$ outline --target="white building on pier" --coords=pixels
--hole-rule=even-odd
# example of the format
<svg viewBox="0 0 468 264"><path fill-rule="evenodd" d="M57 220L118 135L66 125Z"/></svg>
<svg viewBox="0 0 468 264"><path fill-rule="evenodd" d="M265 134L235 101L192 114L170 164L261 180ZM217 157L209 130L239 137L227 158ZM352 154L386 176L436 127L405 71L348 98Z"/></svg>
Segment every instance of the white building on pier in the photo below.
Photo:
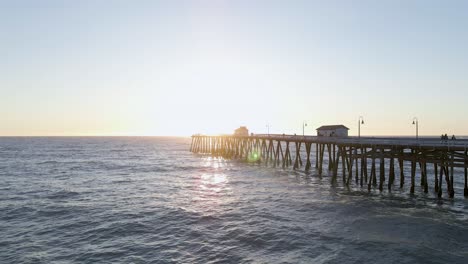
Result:
<svg viewBox="0 0 468 264"><path fill-rule="evenodd" d="M322 126L316 129L317 131L317 136L334 137L347 137L349 128L343 125L324 125L326 126Z"/></svg>
<svg viewBox="0 0 468 264"><path fill-rule="evenodd" d="M247 126L242 126L240 127L234 131L234 135L237 136L249 136L249 132L247 128L245 127Z"/></svg>

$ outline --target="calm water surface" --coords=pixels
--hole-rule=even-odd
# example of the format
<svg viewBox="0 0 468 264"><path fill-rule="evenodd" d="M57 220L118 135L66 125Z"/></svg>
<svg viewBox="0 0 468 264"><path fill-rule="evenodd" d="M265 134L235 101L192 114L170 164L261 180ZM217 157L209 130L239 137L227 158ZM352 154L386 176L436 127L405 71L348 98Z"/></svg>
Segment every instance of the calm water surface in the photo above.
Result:
<svg viewBox="0 0 468 264"><path fill-rule="evenodd" d="M349 188L343 187L340 181L333 187L327 174L320 178L314 170L308 173L277 169L254 163L224 160L189 153L190 139L179 138L121 137L86 138L0 138L0 263L468 263L468 202L463 197L462 180L457 173L456 199L437 199L432 192L424 194L419 185L414 196L408 194L407 185L401 192L398 187L391 193L374 190L370 192L357 186Z"/></svg>

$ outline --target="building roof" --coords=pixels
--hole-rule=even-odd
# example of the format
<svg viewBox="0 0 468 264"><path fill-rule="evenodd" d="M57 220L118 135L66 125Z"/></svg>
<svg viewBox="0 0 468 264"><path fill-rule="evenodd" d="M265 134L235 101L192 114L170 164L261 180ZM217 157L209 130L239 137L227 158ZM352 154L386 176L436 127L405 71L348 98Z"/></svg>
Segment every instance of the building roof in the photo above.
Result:
<svg viewBox="0 0 468 264"><path fill-rule="evenodd" d="M349 130L350 129L343 125L324 125L326 126L322 126L316 129L317 130L331 130L340 129L340 128Z"/></svg>
<svg viewBox="0 0 468 264"><path fill-rule="evenodd" d="M236 131L245 130L249 130L245 127L247 126L242 126L234 130Z"/></svg>

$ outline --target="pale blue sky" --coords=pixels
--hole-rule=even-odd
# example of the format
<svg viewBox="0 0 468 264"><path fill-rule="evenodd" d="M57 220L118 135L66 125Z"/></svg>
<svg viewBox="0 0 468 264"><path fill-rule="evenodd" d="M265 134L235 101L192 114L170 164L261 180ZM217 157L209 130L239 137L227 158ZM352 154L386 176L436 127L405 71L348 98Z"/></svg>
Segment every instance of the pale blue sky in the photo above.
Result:
<svg viewBox="0 0 468 264"><path fill-rule="evenodd" d="M154 1L0 1L0 135L189 135L193 133L228 133L240 125L247 125L254 133L266 132L265 123L271 123L273 133L302 133L302 120L309 120L308 133L314 133L314 128L324 124L344 124L351 129L350 134L357 134L357 117L363 114L366 123L361 129L364 135L413 135L412 117L417 116L420 121L420 133L428 135L451 134L468 134L468 16L468 1Z"/></svg>

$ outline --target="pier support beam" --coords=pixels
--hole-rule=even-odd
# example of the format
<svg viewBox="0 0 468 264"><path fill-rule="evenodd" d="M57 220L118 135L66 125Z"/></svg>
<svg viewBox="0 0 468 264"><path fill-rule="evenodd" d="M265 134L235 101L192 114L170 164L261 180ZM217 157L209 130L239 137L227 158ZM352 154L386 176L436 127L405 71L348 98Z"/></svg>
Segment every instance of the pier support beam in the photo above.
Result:
<svg viewBox="0 0 468 264"><path fill-rule="evenodd" d="M422 174L424 178L424 184L423 182L424 192L427 193L428 193L428 188L427 171L427 166L426 161L424 161L422 167L423 172Z"/></svg>
<svg viewBox="0 0 468 264"><path fill-rule="evenodd" d="M439 178L438 196L440 199L442 196L442 184L443 182L442 178L444 171L444 163L441 163L440 167Z"/></svg>
<svg viewBox="0 0 468 264"><path fill-rule="evenodd" d="M310 157L311 147L312 143L305 143L306 145L306 150L307 158L306 162L305 171L309 171L311 166Z"/></svg>
<svg viewBox="0 0 468 264"><path fill-rule="evenodd" d="M353 167L354 159L353 161L354 156L353 154L353 150L354 149L350 148L349 153L348 171L348 176L346 181L346 185L349 186L351 180L353 175Z"/></svg>
<svg viewBox="0 0 468 264"><path fill-rule="evenodd" d="M319 176L321 176L322 175L323 163L324 152L325 148L324 149L324 144L319 144Z"/></svg>
<svg viewBox="0 0 468 264"><path fill-rule="evenodd" d="M379 190L382 191L383 191L383 186L385 179L385 167L384 154L384 150L382 147L380 150L380 156L381 154L380 161L380 167L379 165L380 175Z"/></svg>
<svg viewBox="0 0 468 264"><path fill-rule="evenodd" d="M376 149L373 149L372 152L372 158L371 173L371 177L370 177L372 182L372 186L376 187L377 186L376 169Z"/></svg>
<svg viewBox="0 0 468 264"><path fill-rule="evenodd" d="M468 166L468 162L467 158L468 158L467 152L465 149L464 156L464 196L467 197L468 197Z"/></svg>
<svg viewBox="0 0 468 264"><path fill-rule="evenodd" d="M338 147L338 151L334 159L334 166L333 170L332 183L336 183L337 176L338 172L339 161L341 153L341 149L342 148ZM334 148L335 150L335 146L334 144Z"/></svg>
<svg viewBox="0 0 468 264"><path fill-rule="evenodd" d="M398 160L399 161L400 177L400 189L403 188L404 184L404 166L403 155L404 153L402 149L400 152L400 156Z"/></svg>
<svg viewBox="0 0 468 264"><path fill-rule="evenodd" d="M394 182L395 177L394 164L394 160L393 153L391 153L390 163L389 174L388 186L388 190L391 191L392 186Z"/></svg>
<svg viewBox="0 0 468 264"><path fill-rule="evenodd" d="M438 168L437 163L434 162L434 177L435 175L434 180L434 192L437 193L438 193L439 186L438 181Z"/></svg>
<svg viewBox="0 0 468 264"><path fill-rule="evenodd" d="M416 168L416 164L415 157L414 156L412 157L411 166L411 182L410 193L413 194L414 194L415 188L415 182ZM414 155L415 154L413 150L412 149L412 154Z"/></svg>
<svg viewBox="0 0 468 264"><path fill-rule="evenodd" d="M359 182L359 168L358 163L359 159L358 152L358 148L356 147L354 151L355 170L355 183L358 184Z"/></svg>
<svg viewBox="0 0 468 264"><path fill-rule="evenodd" d="M360 182L360 186L363 187L364 177L364 171L368 172L367 171L367 168L365 164L366 160L366 155L364 150L365 149L361 147L361 165ZM367 174L366 176L366 183L367 181Z"/></svg>
<svg viewBox="0 0 468 264"><path fill-rule="evenodd" d="M450 170L450 192L449 194L450 198L453 198L455 193L454 188L454 158L454 154L452 151L451 155Z"/></svg>
<svg viewBox="0 0 468 264"><path fill-rule="evenodd" d="M340 146L340 150L342 162L342 178L344 184L346 181L346 150L344 146Z"/></svg>
<svg viewBox="0 0 468 264"><path fill-rule="evenodd" d="M445 165L443 169L444 173L447 187L447 192L450 198L452 198L451 183L450 184L449 167L449 163L447 160L446 167Z"/></svg>
<svg viewBox="0 0 468 264"><path fill-rule="evenodd" d="M319 143L316 143L316 149L315 147L316 153L315 157L316 159L315 168L318 168L319 166Z"/></svg>

